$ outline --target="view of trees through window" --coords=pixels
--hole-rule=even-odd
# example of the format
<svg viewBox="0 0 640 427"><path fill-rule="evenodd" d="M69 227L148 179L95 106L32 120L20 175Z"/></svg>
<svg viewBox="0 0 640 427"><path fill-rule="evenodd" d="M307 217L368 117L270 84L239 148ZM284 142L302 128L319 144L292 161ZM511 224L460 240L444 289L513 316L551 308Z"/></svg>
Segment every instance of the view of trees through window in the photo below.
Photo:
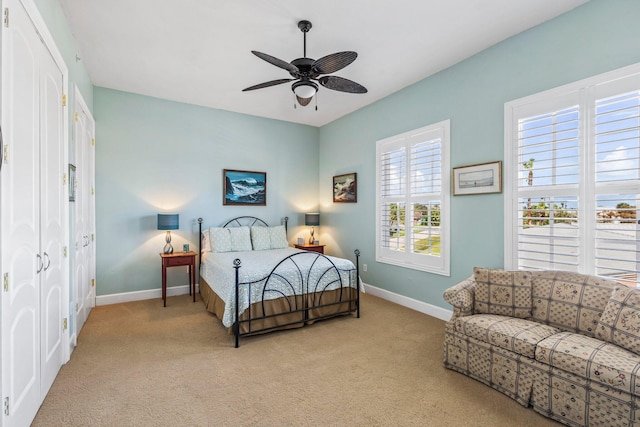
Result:
<svg viewBox="0 0 640 427"><path fill-rule="evenodd" d="M434 229L434 227L440 227L440 207L439 203L427 203L423 204L415 202L412 206L412 215L410 231L414 234L411 240L413 247L413 252L418 253L434 255L440 255L440 241L441 237L438 229ZM405 250L405 238L406 211L404 203L391 203L389 206L389 216L390 224L389 233L390 241L396 242L391 244L391 249L401 250Z"/></svg>
<svg viewBox="0 0 640 427"><path fill-rule="evenodd" d="M623 283L638 284L640 267L640 225L638 221L638 209L640 202L640 91L636 90L599 98L589 103L570 105L517 119L517 135L518 175L516 195L517 232L515 236L519 268L559 269L588 272L611 277ZM585 100L594 93L592 88L585 88ZM591 127L584 127L587 116Z"/></svg>

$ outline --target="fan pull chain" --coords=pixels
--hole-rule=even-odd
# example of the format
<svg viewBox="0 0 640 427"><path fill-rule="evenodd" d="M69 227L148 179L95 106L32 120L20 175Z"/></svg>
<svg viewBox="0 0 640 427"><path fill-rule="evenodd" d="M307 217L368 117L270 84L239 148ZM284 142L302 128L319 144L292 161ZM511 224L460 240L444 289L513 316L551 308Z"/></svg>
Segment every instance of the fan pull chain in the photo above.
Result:
<svg viewBox="0 0 640 427"><path fill-rule="evenodd" d="M316 93L315 98L315 111L318 111L317 101L318 95L318 93Z"/></svg>

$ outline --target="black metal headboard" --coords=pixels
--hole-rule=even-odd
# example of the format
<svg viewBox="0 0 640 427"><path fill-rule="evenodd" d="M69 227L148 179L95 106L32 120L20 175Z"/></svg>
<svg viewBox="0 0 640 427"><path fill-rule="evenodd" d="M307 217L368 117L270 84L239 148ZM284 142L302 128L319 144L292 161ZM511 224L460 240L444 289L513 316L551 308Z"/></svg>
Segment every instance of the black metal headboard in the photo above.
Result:
<svg viewBox="0 0 640 427"><path fill-rule="evenodd" d="M256 217L250 216L241 216L232 219L223 225L223 228L235 227L246 226L250 227L253 226L269 226L266 222Z"/></svg>
<svg viewBox="0 0 640 427"><path fill-rule="evenodd" d="M268 224L263 220L259 218L252 216L239 216L228 221L221 227L225 228L234 227L249 226L247 227L256 226L263 226L268 227ZM203 218L198 218L199 230L199 251L198 253L199 265L201 264L202 252L202 228ZM289 219L286 215L283 219L285 230L285 235L287 235L288 229L288 219Z"/></svg>

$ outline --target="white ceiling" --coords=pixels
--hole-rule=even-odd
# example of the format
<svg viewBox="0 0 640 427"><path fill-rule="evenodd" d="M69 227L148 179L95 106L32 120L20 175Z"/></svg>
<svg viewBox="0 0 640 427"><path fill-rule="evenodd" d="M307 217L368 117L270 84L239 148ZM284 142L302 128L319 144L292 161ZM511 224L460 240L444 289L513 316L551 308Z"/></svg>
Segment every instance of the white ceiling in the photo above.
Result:
<svg viewBox="0 0 640 427"><path fill-rule="evenodd" d="M471 56L503 40L583 4L588 0L327 0L312 2L299 0L60 0L80 50L78 54L85 66L94 85L160 98L297 123L321 126L369 104ZM251 54L251 50L256 50L289 62L303 56L303 35L296 25L302 19L310 20L314 26L307 35L307 56L316 59L335 52L350 50L358 52L356 62L333 74L358 82L368 89L368 94L348 94L319 87L316 112L314 100L306 107L294 107L294 97L289 83L242 93L243 88L267 81L290 77L287 71L276 67Z"/></svg>

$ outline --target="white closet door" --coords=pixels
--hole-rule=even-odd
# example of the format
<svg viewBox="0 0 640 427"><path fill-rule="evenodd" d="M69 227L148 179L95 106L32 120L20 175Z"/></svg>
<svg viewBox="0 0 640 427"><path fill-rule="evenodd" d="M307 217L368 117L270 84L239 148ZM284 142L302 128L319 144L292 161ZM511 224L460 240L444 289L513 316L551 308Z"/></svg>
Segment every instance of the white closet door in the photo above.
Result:
<svg viewBox="0 0 640 427"><path fill-rule="evenodd" d="M66 168L65 113L62 105L63 75L20 0L3 0L3 6L9 10L9 24L2 27L2 119L4 142L8 149L1 176L1 251L4 286L2 297L2 395L4 400L3 427L30 425L66 356L63 323L68 276L68 259L64 253L68 221L63 178Z"/></svg>
<svg viewBox="0 0 640 427"><path fill-rule="evenodd" d="M2 300L2 316L3 324L2 343L3 361L2 384L3 397L10 396L10 416L4 418L5 425L29 425L40 405L40 293L38 272L43 265L39 252L39 204L39 68L40 54L43 46L22 5L16 1L7 1L11 6L11 26L4 29L2 40L3 50L2 108L4 141L8 146L8 155L2 171L2 270L6 273L9 290L4 292Z"/></svg>
<svg viewBox="0 0 640 427"><path fill-rule="evenodd" d="M88 271L85 260L85 248L87 244L86 229L86 216L83 202L84 198L83 195L86 184L83 174L83 165L85 161L85 151L83 146L84 136L86 133L86 120L81 108L76 99L75 106L75 113L73 134L75 147L75 160L76 172L75 181L69 184L75 186L75 200L73 205L74 211L74 229L75 233L74 240L74 305L76 313L75 320L75 333L77 338L88 316L85 306L88 276Z"/></svg>
<svg viewBox="0 0 640 427"><path fill-rule="evenodd" d="M40 83L41 175L41 252L44 264L41 274L41 330L42 398L43 400L64 361L63 334L63 287L67 286L65 272L68 255L64 253L66 210L68 202L64 197L66 167L63 138L64 113L62 104L63 76L49 52L43 46L40 65Z"/></svg>
<svg viewBox="0 0 640 427"><path fill-rule="evenodd" d="M76 179L75 224L75 283L76 333L78 335L91 310L95 305L95 288L91 285L94 277L93 258L94 239L93 218L93 198L91 191L93 184L93 149L92 142L94 138L94 122L81 97L80 93L76 91L76 107L77 119L74 119L74 140L76 147L75 153Z"/></svg>
<svg viewBox="0 0 640 427"><path fill-rule="evenodd" d="M95 306L96 296L96 263L95 208L95 121L93 117L87 110L87 124L86 145L88 149L86 170L87 176L87 189L88 193L87 202L87 226L89 242L86 253L89 278L89 291L85 303L88 312Z"/></svg>

